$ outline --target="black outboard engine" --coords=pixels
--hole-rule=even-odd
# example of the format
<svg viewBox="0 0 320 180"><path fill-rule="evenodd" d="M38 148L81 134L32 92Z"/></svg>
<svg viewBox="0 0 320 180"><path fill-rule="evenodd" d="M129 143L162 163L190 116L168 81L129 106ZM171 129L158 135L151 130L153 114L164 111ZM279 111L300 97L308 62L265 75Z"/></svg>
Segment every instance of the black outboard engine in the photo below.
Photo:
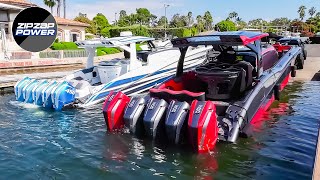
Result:
<svg viewBox="0 0 320 180"><path fill-rule="evenodd" d="M129 128L130 132L131 133L139 136L144 134L143 119L143 115L146 104L146 99L141 97L132 97L125 111L124 116L124 122L126 127Z"/></svg>
<svg viewBox="0 0 320 180"><path fill-rule="evenodd" d="M172 100L170 103L167 114L165 124L165 128L168 139L171 143L178 144L185 138L182 136L186 134L187 126L187 120L190 108L190 105L186 102L181 102Z"/></svg>
<svg viewBox="0 0 320 180"><path fill-rule="evenodd" d="M153 139L160 138L165 136L165 128L164 130L165 124L165 115L168 104L165 100L161 99L151 98L148 103L145 112L143 120L144 127L146 132L147 136Z"/></svg>

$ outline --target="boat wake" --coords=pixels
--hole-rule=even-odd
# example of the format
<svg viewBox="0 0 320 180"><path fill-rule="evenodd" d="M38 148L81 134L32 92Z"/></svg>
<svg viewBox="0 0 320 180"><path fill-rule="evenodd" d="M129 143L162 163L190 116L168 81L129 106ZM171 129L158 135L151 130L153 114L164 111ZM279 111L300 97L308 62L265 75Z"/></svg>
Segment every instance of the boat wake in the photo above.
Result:
<svg viewBox="0 0 320 180"><path fill-rule="evenodd" d="M23 102L15 101L16 100L12 100L8 102L10 103L8 104L14 105L12 106L28 109L36 109L40 108L40 107L36 105Z"/></svg>

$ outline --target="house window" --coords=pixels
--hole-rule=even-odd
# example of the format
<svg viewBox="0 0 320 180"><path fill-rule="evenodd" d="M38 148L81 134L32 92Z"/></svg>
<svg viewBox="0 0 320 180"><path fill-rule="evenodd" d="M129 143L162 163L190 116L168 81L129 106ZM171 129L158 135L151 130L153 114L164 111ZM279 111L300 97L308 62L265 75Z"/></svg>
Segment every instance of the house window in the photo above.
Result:
<svg viewBox="0 0 320 180"><path fill-rule="evenodd" d="M9 22L9 19L7 11L0 10L0 22Z"/></svg>
<svg viewBox="0 0 320 180"><path fill-rule="evenodd" d="M70 41L73 42L81 40L80 37L80 32L77 30L72 30L70 33Z"/></svg>

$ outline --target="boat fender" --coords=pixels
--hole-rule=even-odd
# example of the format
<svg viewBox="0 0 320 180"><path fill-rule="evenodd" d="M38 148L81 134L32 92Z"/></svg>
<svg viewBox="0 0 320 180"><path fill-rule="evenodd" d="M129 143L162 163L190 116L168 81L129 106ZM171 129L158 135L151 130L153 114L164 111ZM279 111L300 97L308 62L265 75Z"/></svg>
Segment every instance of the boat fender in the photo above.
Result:
<svg viewBox="0 0 320 180"><path fill-rule="evenodd" d="M24 99L22 91L25 86L29 84L28 83L32 80L30 79L32 78L26 77L16 83L14 87L14 91L15 95L17 101L23 101L26 99Z"/></svg>
<svg viewBox="0 0 320 180"><path fill-rule="evenodd" d="M188 122L188 131L189 143L190 141L192 147L195 152L202 153L207 152L213 149L218 139L218 125L216 112L216 108L215 104L211 101L200 101L194 100L191 105L189 117Z"/></svg>
<svg viewBox="0 0 320 180"><path fill-rule="evenodd" d="M42 92L49 84L50 83L46 80L44 80L40 82L39 83L32 91L33 104L34 103L36 105L42 106L43 105L42 96Z"/></svg>
<svg viewBox="0 0 320 180"><path fill-rule="evenodd" d="M144 97L132 97L125 110L124 117L124 122L126 127L129 128L130 132L130 133L140 136L144 134L143 119L144 110L147 102Z"/></svg>
<svg viewBox="0 0 320 180"><path fill-rule="evenodd" d="M34 102L33 97L33 89L37 87L39 84L39 80L36 80L32 81L28 86L24 86L27 87L23 89L25 89L24 94L25 103L32 103Z"/></svg>
<svg viewBox="0 0 320 180"><path fill-rule="evenodd" d="M76 90L74 86L72 86L69 82L65 81L63 81L63 82L59 84L57 88L53 91L52 92L51 96L53 104L53 108L56 110L61 110L66 106L69 104L74 102L75 100L75 96Z"/></svg>
<svg viewBox="0 0 320 180"><path fill-rule="evenodd" d="M275 85L273 89L274 91L274 99L278 101L280 100L280 85L276 84L278 85Z"/></svg>
<svg viewBox="0 0 320 180"><path fill-rule="evenodd" d="M144 116L143 121L145 130L148 137L153 139L160 138L158 139L165 137L165 115L168 104L166 101L162 99L150 98L147 105Z"/></svg>
<svg viewBox="0 0 320 180"><path fill-rule="evenodd" d="M103 113L106 125L107 125L107 129L108 131L112 131L117 129L121 129L124 125L124 119L123 121L124 113L125 109L130 100L130 98L121 92L116 92L112 91L107 97L104 103L103 108Z"/></svg>
<svg viewBox="0 0 320 180"><path fill-rule="evenodd" d="M296 77L296 74L297 66L291 66L291 77Z"/></svg>
<svg viewBox="0 0 320 180"><path fill-rule="evenodd" d="M166 132L169 142L176 144L178 144L182 142L186 133L187 127L187 119L189 114L190 106L187 102L181 102L172 100L169 105L166 117L165 124L165 128Z"/></svg>
<svg viewBox="0 0 320 180"><path fill-rule="evenodd" d="M48 108L52 108L53 106L52 98L51 97L51 93L54 88L58 85L58 82L56 81L51 81L42 91L42 97L43 107Z"/></svg>

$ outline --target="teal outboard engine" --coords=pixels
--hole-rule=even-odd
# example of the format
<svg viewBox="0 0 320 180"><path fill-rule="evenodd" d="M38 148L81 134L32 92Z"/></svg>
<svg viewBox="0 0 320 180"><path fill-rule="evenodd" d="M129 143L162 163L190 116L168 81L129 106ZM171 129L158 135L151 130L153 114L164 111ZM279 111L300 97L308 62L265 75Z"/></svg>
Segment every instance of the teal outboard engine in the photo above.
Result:
<svg viewBox="0 0 320 180"><path fill-rule="evenodd" d="M40 80L32 79L28 85L24 87L22 92L23 94L25 104L26 103L33 103L33 101L32 90L38 85L39 81Z"/></svg>
<svg viewBox="0 0 320 180"><path fill-rule="evenodd" d="M64 106L71 103L75 101L75 93L76 89L71 84L66 81L63 81L63 82L59 84L56 88L56 89L51 92L51 96L53 104L53 108L57 110L62 110Z"/></svg>
<svg viewBox="0 0 320 180"><path fill-rule="evenodd" d="M36 87L32 90L33 102L36 105L42 106L43 105L42 96L43 95L42 91L50 84L47 80L42 80L44 81L40 81Z"/></svg>
<svg viewBox="0 0 320 180"><path fill-rule="evenodd" d="M48 83L50 84L44 88L42 92L42 97L43 107L48 108L52 108L53 106L51 95L52 90L57 86L58 82L54 81L50 82L52 83Z"/></svg>
<svg viewBox="0 0 320 180"><path fill-rule="evenodd" d="M22 80L18 81L14 87L15 96L17 101L22 101L22 102L26 99L24 99L22 91L24 87L28 85L32 79L28 77L23 78Z"/></svg>

